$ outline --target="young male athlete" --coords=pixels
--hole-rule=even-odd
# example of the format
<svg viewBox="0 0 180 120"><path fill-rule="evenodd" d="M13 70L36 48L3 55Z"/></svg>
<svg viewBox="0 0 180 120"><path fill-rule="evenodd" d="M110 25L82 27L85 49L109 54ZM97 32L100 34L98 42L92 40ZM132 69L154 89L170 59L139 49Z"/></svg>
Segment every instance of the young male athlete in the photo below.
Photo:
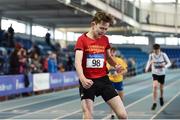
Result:
<svg viewBox="0 0 180 120"><path fill-rule="evenodd" d="M93 104L95 96L102 96L102 97L107 104L111 107L116 114L118 118L123 119L127 119L127 114L124 106L120 98L115 90L112 85L107 75L106 60L112 65L116 68L117 72L121 72L121 68L119 65L115 63L111 55L110 54L110 46L108 40L108 39L105 35L106 32L112 22L112 17L104 12L100 11L95 14L96 15L92 18L90 30L86 33L83 34L79 37L77 42L75 46L75 66L80 82L79 80L80 85L79 89L80 93L82 109L83 113L83 119L93 119Z"/></svg>
<svg viewBox="0 0 180 120"><path fill-rule="evenodd" d="M166 53L162 52L161 53L160 46L159 44L154 44L153 47L153 51L149 56L149 57L145 70L146 73L150 67L151 66L153 81L153 104L151 108L151 110L155 110L157 106L157 103L158 87L160 84L160 96L159 101L161 106L165 105L164 104L164 100L163 97L164 89L163 91L165 80L165 72L166 68L170 67L171 65L171 63Z"/></svg>
<svg viewBox="0 0 180 120"><path fill-rule="evenodd" d="M118 94L123 102L124 97L123 88L123 76L126 72L127 74L127 65L125 61L121 58L117 56L117 49L113 47L110 49L111 56L113 57L114 61L115 59L116 64L120 64L122 67L122 69L120 73L117 73L114 67L107 63L107 67L109 72L108 76L109 74L109 78L112 82L113 87L115 88L118 93ZM111 119L114 119L115 117L115 116L112 110L111 111Z"/></svg>

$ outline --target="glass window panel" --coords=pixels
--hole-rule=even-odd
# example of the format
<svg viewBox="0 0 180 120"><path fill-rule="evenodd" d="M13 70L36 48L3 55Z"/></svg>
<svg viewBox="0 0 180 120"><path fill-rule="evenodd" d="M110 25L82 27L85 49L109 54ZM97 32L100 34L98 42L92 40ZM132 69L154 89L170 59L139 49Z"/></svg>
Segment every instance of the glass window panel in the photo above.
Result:
<svg viewBox="0 0 180 120"><path fill-rule="evenodd" d="M78 39L82 34L83 33L75 33L74 36L75 41L79 40Z"/></svg>
<svg viewBox="0 0 180 120"><path fill-rule="evenodd" d="M44 27L36 25L33 25L32 28L32 35L38 36L41 37L45 37L45 36L48 31L48 29Z"/></svg>
<svg viewBox="0 0 180 120"><path fill-rule="evenodd" d="M148 45L149 43L148 38L143 36L134 36L134 40L135 44L144 45Z"/></svg>
<svg viewBox="0 0 180 120"><path fill-rule="evenodd" d="M67 32L67 41L74 41L74 37L75 39L74 35L75 36L74 33L75 32Z"/></svg>
<svg viewBox="0 0 180 120"><path fill-rule="evenodd" d="M55 30L55 39L58 40L65 40L65 33L62 32L58 30Z"/></svg>
<svg viewBox="0 0 180 120"><path fill-rule="evenodd" d="M134 37L127 37L127 44L134 44L135 42L135 41Z"/></svg>
<svg viewBox="0 0 180 120"><path fill-rule="evenodd" d="M155 38L155 43L160 44L165 44L165 38L159 37L161 38Z"/></svg>
<svg viewBox="0 0 180 120"><path fill-rule="evenodd" d="M180 38L178 38L178 45L180 45Z"/></svg>
<svg viewBox="0 0 180 120"><path fill-rule="evenodd" d="M174 37L166 37L165 41L166 39L166 45L178 45L178 38Z"/></svg>
<svg viewBox="0 0 180 120"><path fill-rule="evenodd" d="M110 36L109 34L108 39L109 37L109 42L115 44L121 44L125 43L124 38L122 36L118 35L112 35Z"/></svg>
<svg viewBox="0 0 180 120"><path fill-rule="evenodd" d="M25 23L10 19L2 19L1 22L1 26L3 30L7 30L11 25L12 23L12 28L14 29L15 33L25 33L26 31L26 24Z"/></svg>

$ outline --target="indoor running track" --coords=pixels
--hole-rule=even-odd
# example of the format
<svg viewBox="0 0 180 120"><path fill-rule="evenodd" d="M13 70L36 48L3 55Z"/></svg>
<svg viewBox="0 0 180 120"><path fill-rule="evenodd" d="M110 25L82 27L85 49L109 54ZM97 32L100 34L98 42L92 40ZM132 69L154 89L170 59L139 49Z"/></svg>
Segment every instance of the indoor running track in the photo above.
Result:
<svg viewBox="0 0 180 120"><path fill-rule="evenodd" d="M162 107L158 104L157 108L154 112L150 110L152 103L152 82L150 73L139 75L135 77L129 78L124 81L125 85L124 87L125 95L124 103L128 114L128 119L180 119L180 79L180 70L171 70L167 71L164 95L165 103ZM15 119L44 119L52 120L65 119L82 119L82 113L80 103L80 99L78 93L78 88L71 89L52 93L40 95L23 98L20 98L3 102L0 103L0 119L4 119L8 120ZM101 97L96 97L94 105L94 119L109 119L109 107L103 101Z"/></svg>

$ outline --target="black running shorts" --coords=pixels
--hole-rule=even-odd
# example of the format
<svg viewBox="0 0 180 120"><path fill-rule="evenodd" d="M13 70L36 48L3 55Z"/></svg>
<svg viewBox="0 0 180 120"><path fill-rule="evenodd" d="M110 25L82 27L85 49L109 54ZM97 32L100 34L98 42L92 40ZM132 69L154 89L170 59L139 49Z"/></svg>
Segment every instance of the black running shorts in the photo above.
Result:
<svg viewBox="0 0 180 120"><path fill-rule="evenodd" d="M157 80L159 83L163 85L165 82L165 75L160 75L152 74L153 80Z"/></svg>
<svg viewBox="0 0 180 120"><path fill-rule="evenodd" d="M82 86L81 82L79 81L80 84L79 91L81 99L81 100L84 99L90 99L94 101L95 96L103 96L101 97L105 100L103 101L107 101L116 96L118 96L117 92L115 90L112 85L111 81L110 81L108 76L105 76L100 78L94 79L92 79L94 83L90 88L86 89Z"/></svg>

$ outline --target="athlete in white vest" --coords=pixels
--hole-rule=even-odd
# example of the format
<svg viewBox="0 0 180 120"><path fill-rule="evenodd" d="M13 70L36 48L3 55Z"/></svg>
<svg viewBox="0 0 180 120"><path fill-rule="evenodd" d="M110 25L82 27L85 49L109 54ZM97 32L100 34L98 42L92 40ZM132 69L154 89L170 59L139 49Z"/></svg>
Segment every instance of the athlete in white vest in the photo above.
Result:
<svg viewBox="0 0 180 120"><path fill-rule="evenodd" d="M159 101L161 106L163 106L164 102L163 95L163 91L165 79L165 72L167 68L171 66L171 63L166 53L162 52L160 49L160 45L158 44L154 44L153 47L153 51L149 56L149 58L145 69L145 73L146 71L147 73L150 68L152 72L153 82L153 104L151 108L151 110L155 110L157 106L157 97L158 91L157 93L158 87L159 84L160 86L160 96Z"/></svg>

